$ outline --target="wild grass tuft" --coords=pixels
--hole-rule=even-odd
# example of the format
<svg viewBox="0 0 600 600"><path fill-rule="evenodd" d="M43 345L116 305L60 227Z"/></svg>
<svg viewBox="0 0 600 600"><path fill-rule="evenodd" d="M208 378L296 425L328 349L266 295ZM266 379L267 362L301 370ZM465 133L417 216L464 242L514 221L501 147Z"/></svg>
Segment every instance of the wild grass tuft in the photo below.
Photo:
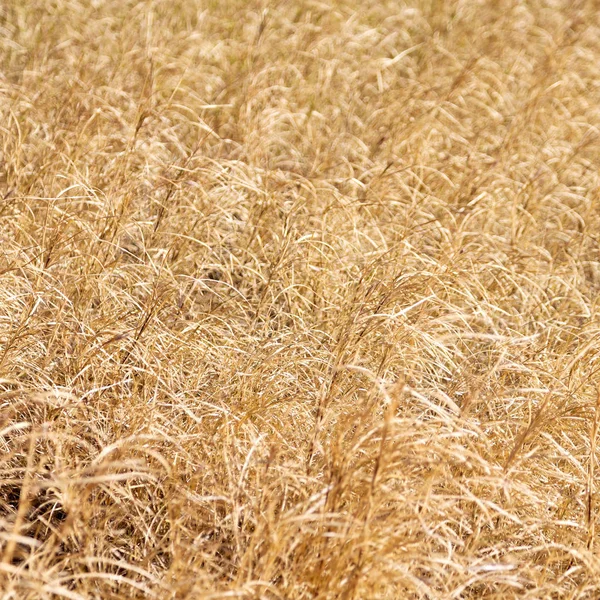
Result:
<svg viewBox="0 0 600 600"><path fill-rule="evenodd" d="M594 1L413 1L5 0L0 6L0 599L227 598L282 600L600 598L598 511L600 219L600 18Z"/></svg>

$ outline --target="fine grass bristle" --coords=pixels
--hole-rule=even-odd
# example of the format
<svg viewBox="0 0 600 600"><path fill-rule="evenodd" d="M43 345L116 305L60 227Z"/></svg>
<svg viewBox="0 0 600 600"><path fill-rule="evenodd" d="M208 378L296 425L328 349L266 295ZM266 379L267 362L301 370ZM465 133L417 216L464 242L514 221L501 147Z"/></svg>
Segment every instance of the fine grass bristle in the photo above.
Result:
<svg viewBox="0 0 600 600"><path fill-rule="evenodd" d="M600 10L591 1L287 0L4 0L0 5L0 600L106 599L433 600L600 598L600 545L596 538L600 403Z"/></svg>

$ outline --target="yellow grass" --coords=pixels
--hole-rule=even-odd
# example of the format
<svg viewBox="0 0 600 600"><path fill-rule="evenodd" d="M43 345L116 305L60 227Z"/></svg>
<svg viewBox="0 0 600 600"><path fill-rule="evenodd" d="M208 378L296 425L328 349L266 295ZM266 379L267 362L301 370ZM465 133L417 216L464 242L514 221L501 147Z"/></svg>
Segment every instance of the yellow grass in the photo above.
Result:
<svg viewBox="0 0 600 600"><path fill-rule="evenodd" d="M354 0L3 0L0 8L0 598L7 599L423 599L600 598L597 473L600 367L600 6L591 0L494 0L428 1Z"/></svg>

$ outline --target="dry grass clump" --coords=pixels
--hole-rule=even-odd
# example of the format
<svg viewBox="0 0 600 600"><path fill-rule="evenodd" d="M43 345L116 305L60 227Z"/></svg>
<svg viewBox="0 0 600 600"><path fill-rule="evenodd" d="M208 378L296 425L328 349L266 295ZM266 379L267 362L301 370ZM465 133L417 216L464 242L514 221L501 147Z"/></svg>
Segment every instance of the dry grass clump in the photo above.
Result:
<svg viewBox="0 0 600 600"><path fill-rule="evenodd" d="M600 171L600 14L594 1L414 1L4 0L0 16L0 599L208 598L339 599L599 598L600 585L596 464L599 415Z"/></svg>

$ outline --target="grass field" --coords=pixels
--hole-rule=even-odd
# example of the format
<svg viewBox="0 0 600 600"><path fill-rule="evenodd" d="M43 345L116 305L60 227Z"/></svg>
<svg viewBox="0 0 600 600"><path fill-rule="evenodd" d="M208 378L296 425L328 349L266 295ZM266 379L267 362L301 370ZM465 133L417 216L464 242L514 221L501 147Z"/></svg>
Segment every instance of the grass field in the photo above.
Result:
<svg viewBox="0 0 600 600"><path fill-rule="evenodd" d="M305 600L600 599L600 548L597 432L600 420L600 3L583 0L337 0L1 0L0 13L0 599L230 599Z"/></svg>

